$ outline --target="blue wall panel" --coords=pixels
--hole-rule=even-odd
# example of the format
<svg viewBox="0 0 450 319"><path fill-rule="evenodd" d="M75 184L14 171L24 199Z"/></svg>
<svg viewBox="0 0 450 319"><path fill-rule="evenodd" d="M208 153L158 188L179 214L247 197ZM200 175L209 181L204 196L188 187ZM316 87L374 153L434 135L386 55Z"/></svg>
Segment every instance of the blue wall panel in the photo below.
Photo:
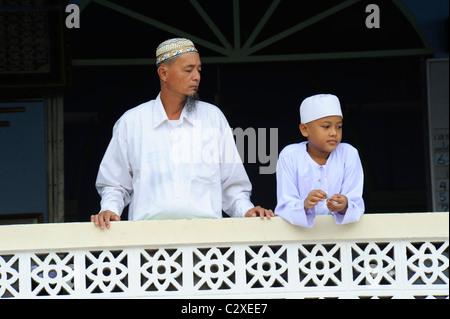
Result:
<svg viewBox="0 0 450 319"><path fill-rule="evenodd" d="M47 190L45 126L44 103L40 101L38 102L0 103L0 109L13 108L23 108L15 110L26 110L17 112L0 112L0 121L4 123L0 128L0 214L42 213L44 217L44 222L48 222L47 205Z"/></svg>

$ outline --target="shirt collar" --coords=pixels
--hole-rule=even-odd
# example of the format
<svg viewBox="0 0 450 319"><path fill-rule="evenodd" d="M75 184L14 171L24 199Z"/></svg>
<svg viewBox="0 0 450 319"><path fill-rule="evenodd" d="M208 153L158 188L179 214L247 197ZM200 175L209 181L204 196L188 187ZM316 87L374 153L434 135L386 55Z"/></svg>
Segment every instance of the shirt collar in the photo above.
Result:
<svg viewBox="0 0 450 319"><path fill-rule="evenodd" d="M166 113L160 97L160 93L159 93L155 101L155 105L153 109L153 127L156 128L164 122L169 120ZM187 112L186 108L184 106L181 114L180 117L181 123L185 120L191 124L191 125L196 126L198 121L195 121L196 117L196 114L197 110L195 109L191 112Z"/></svg>

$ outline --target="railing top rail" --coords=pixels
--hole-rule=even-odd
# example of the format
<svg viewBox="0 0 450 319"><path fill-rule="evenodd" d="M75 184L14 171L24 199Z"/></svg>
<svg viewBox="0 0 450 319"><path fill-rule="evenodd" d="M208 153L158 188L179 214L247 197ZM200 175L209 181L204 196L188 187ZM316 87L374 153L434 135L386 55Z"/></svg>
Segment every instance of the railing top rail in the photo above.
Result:
<svg viewBox="0 0 450 319"><path fill-rule="evenodd" d="M109 230L101 230L90 223L69 223L0 226L0 252L49 249L112 247L141 246L170 246L187 244L257 242L315 241L358 240L373 240L403 238L449 238L449 213L402 213L386 214L365 214L359 222L345 225L336 225L332 216L317 216L314 227L308 228L294 226L279 217L275 217L270 220L255 218L236 218L214 219L141 221L131 221L113 222Z"/></svg>

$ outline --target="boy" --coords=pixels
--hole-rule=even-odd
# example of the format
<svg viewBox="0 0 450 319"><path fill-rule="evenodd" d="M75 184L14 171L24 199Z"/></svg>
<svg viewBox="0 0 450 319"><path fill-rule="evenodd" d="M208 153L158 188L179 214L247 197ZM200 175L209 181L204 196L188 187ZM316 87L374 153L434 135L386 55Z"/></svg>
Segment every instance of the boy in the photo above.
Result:
<svg viewBox="0 0 450 319"><path fill-rule="evenodd" d="M309 141L289 145L281 151L277 165L277 205L274 212L292 224L307 227L312 227L316 215L333 215L337 224L344 224L358 221L364 211L364 202L362 197L363 185L363 171L357 150L349 144L341 143L343 118L339 101L336 96L328 94L318 94L305 99L300 106L300 132Z"/></svg>

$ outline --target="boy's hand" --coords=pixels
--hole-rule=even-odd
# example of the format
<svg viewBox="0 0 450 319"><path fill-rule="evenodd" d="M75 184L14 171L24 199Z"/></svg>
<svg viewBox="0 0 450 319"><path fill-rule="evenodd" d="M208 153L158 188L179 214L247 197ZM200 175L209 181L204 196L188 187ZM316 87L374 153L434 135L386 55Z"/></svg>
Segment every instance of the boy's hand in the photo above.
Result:
<svg viewBox="0 0 450 319"><path fill-rule="evenodd" d="M305 211L306 211L312 208L317 205L320 201L322 201L326 199L327 195L324 191L320 190L312 190L308 195L304 202L304 207Z"/></svg>
<svg viewBox="0 0 450 319"><path fill-rule="evenodd" d="M348 207L348 200L346 196L340 194L336 194L332 196L327 200L327 205L328 209L332 212L337 212L343 215L345 214Z"/></svg>

